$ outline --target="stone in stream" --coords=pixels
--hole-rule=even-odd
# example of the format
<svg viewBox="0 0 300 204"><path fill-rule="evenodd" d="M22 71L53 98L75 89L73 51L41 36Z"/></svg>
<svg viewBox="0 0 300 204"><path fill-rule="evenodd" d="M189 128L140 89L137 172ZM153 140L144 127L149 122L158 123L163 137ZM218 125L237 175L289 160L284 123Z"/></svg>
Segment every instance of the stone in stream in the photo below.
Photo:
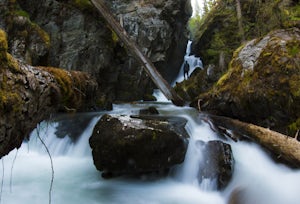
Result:
<svg viewBox="0 0 300 204"><path fill-rule="evenodd" d="M233 174L234 166L234 160L232 152L230 145L221 141L210 141L206 143L201 141L197 141L198 147L202 149L203 157L203 161L200 166L198 177L199 182L206 178L211 179L215 179L216 181L217 189L221 189L225 188L230 181Z"/></svg>
<svg viewBox="0 0 300 204"><path fill-rule="evenodd" d="M187 148L187 138L188 136L184 128L187 121L183 118L175 117L145 116L141 118L124 115L111 115L105 114L99 121L94 128L93 133L89 140L92 151L94 163L97 169L103 172L103 176L132 175L139 175L147 173L160 173L165 171L174 166L183 162Z"/></svg>

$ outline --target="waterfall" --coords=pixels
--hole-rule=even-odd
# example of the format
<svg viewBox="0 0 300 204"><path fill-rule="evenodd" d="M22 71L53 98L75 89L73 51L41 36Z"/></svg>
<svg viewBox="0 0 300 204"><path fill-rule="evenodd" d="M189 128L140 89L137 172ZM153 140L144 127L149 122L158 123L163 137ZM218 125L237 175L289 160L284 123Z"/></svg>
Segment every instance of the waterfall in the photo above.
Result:
<svg viewBox="0 0 300 204"><path fill-rule="evenodd" d="M175 82L182 82L184 79L184 74L183 76L184 70L184 64L186 61L189 65L190 70L189 71L189 75L197 68L203 69L203 65L201 59L199 57L195 57L195 55L191 55L191 48L192 42L190 39L187 44L186 51L186 53L184 57L184 61L181 67L180 71L178 75L172 84L173 86L177 83Z"/></svg>
<svg viewBox="0 0 300 204"><path fill-rule="evenodd" d="M195 56L196 55L191 55L191 48L192 42L190 39L187 44L186 51L180 70L177 76L171 85L175 87L176 83L181 82L184 80L184 64L186 61L189 65L189 76L196 68L203 69L203 64L200 58ZM159 89L155 89L153 95L157 100L157 101L164 102L169 102L167 98L163 95Z"/></svg>
<svg viewBox="0 0 300 204"><path fill-rule="evenodd" d="M203 122L195 109L188 107L177 107L169 103L138 103L134 104L122 104L114 105L114 110L109 112L86 113L91 119L84 129L76 125L70 126L71 130L79 128L82 132L76 141L67 135L61 139L57 137L60 124L60 119L41 123L38 133L45 142L52 156L54 168L53 203L58 204L74 204L89 203L112 204L118 203L169 204L180 203L195 204L227 204L232 193L237 189L242 192L243 204L264 204L268 203L277 204L299 204L300 197L297 187L300 182L300 171L291 169L283 165L274 163L268 154L257 145L245 142L227 142L231 144L235 161L235 169L233 177L229 185L222 191L215 190L215 180L203 179L200 183L197 179L197 171L204 165L200 147L196 143L200 140L206 142L219 138L210 128L208 124ZM127 114L137 114L138 110L154 105L162 115L170 116L174 115L186 118L188 122L185 128L191 137L188 149L184 163L173 170L172 176L162 179L149 181L126 178L117 178L109 180L104 180L100 177L100 173L94 167L88 140L95 124L104 113ZM36 137L37 129L31 133L30 142L24 142L18 152L13 168L12 167L16 150L3 158L5 171L3 180L2 203L16 204L23 203L41 204L48 203L48 193L51 176L51 168L48 156L44 148ZM68 127L77 120L86 116L83 114L75 114L64 122ZM10 179L12 184L10 191Z"/></svg>

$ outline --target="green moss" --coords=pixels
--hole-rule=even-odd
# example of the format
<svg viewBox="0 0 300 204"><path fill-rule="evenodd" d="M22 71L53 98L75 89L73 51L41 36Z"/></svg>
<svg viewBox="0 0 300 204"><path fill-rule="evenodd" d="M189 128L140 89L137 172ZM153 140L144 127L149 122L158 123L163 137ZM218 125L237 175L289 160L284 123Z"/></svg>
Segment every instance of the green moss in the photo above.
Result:
<svg viewBox="0 0 300 204"><path fill-rule="evenodd" d="M3 30L0 29L0 50L1 54L3 52L7 52L8 46L6 34Z"/></svg>
<svg viewBox="0 0 300 204"><path fill-rule="evenodd" d="M300 131L300 118L298 118L295 122L291 123L288 127L290 134L290 135L294 135L299 129Z"/></svg>
<svg viewBox="0 0 300 204"><path fill-rule="evenodd" d="M292 76L289 81L290 88L291 92L294 97L300 97L300 75L296 75L296 74Z"/></svg>
<svg viewBox="0 0 300 204"><path fill-rule="evenodd" d="M152 140L156 140L157 139L157 135L155 131L152 131Z"/></svg>
<svg viewBox="0 0 300 204"><path fill-rule="evenodd" d="M46 45L48 47L50 47L50 37L48 33L41 28L36 24L31 22L31 31L36 32L41 39Z"/></svg>
<svg viewBox="0 0 300 204"><path fill-rule="evenodd" d="M51 67L43 67L43 69L44 69L53 75L57 82L60 86L60 88L63 98L63 104L67 106L71 104L72 100L73 92L74 94L72 79L70 73L65 70Z"/></svg>
<svg viewBox="0 0 300 204"><path fill-rule="evenodd" d="M119 39L117 35L113 30L112 32L112 40L115 46L119 41Z"/></svg>
<svg viewBox="0 0 300 204"><path fill-rule="evenodd" d="M26 11L19 9L21 10L18 10L14 11L14 14L18 16L22 16L28 18L29 20L30 16Z"/></svg>
<svg viewBox="0 0 300 204"><path fill-rule="evenodd" d="M93 5L91 4L90 0L73 0L73 3L78 9L83 10L89 10L93 9Z"/></svg>
<svg viewBox="0 0 300 204"><path fill-rule="evenodd" d="M296 57L296 55L299 55L300 51L300 49L299 44L295 43L297 44L293 44L289 46L288 47L288 54L293 57Z"/></svg>
<svg viewBox="0 0 300 204"><path fill-rule="evenodd" d="M11 112L11 111L15 113L19 113L21 111L21 107L22 101L20 96L16 93L15 92L3 89L1 90L0 91L0 109L4 112Z"/></svg>

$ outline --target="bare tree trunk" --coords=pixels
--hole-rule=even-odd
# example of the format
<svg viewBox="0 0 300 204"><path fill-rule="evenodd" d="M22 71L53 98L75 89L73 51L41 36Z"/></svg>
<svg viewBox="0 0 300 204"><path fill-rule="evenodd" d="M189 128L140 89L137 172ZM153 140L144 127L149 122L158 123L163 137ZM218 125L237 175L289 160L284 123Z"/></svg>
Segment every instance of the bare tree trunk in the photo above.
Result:
<svg viewBox="0 0 300 204"><path fill-rule="evenodd" d="M106 20L107 22L126 46L128 49L137 60L142 64L144 68L158 88L159 88L166 97L166 98L170 100L176 105L180 105L180 106L184 105L184 101L180 98L171 86L167 83L156 69L152 62L143 54L134 41L131 40L128 36L126 32L115 19L114 17L106 6L103 0L91 0L91 1L101 14Z"/></svg>
<svg viewBox="0 0 300 204"><path fill-rule="evenodd" d="M229 129L237 133L242 137L249 138L255 141L264 147L272 152L273 154L278 156L278 158L282 159L287 162L293 166L300 167L300 142L296 139L268 129L262 127L225 117L209 115L216 127L220 129L225 129L223 128Z"/></svg>
<svg viewBox="0 0 300 204"><path fill-rule="evenodd" d="M237 18L238 22L239 34L241 35L242 41L242 42L245 41L245 36L243 26L242 20L242 16L241 5L240 0L236 0L236 4Z"/></svg>

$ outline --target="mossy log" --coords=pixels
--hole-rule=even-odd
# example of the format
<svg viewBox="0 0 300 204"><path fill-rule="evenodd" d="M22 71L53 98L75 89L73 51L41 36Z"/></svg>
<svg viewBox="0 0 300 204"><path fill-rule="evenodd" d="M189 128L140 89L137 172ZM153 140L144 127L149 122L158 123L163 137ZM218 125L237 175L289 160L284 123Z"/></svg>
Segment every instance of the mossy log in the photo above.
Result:
<svg viewBox="0 0 300 204"><path fill-rule="evenodd" d="M253 140L267 149L272 153L279 159L286 162L292 166L296 167L300 167L300 142L295 138L290 137L263 127L243 122L233 119L225 117L210 115L209 117L211 118L215 126L220 129L225 129L223 128L229 129L236 133L240 136L249 139Z"/></svg>
<svg viewBox="0 0 300 204"><path fill-rule="evenodd" d="M42 67L35 67L23 64L12 57L7 51L7 45L6 34L0 29L0 158L8 153L13 149L20 147L22 142L36 126L41 121L48 118L50 114L59 110L68 111L75 111L82 108L92 102L97 89L97 84L95 79L85 73L73 71L71 72L56 68Z"/></svg>

